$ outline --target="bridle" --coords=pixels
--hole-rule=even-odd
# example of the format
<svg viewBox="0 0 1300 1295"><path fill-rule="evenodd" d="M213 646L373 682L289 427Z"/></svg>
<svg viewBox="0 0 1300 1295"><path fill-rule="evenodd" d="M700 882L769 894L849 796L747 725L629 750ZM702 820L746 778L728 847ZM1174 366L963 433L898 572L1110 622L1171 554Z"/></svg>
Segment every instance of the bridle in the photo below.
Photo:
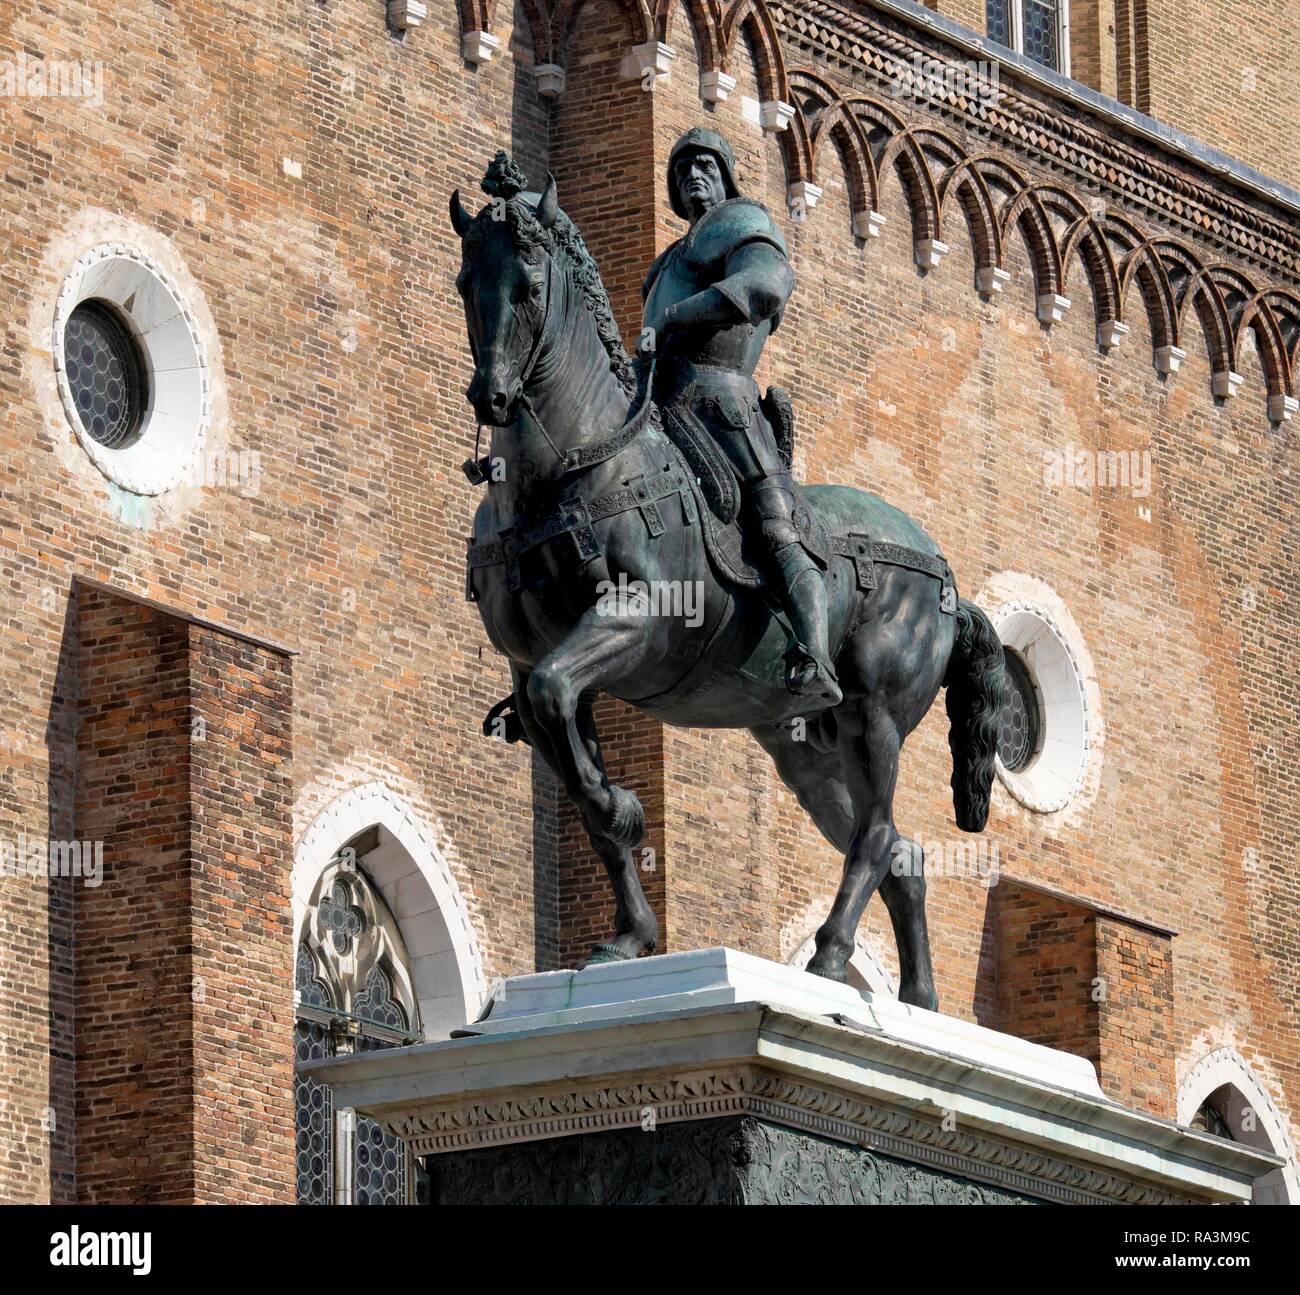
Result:
<svg viewBox="0 0 1300 1295"><path fill-rule="evenodd" d="M536 367L550 322L554 278L556 273L555 256L553 250L547 257L546 289L541 319L519 377L520 387L520 403L564 468L561 476L592 466L612 456L634 437L645 423L651 404L656 357L652 354L643 398L640 404L632 410L624 424L598 443L563 452L550 435L527 392L527 386ZM473 463L478 463L483 426L480 422L477 426ZM477 348L471 336L471 347L477 365Z"/></svg>

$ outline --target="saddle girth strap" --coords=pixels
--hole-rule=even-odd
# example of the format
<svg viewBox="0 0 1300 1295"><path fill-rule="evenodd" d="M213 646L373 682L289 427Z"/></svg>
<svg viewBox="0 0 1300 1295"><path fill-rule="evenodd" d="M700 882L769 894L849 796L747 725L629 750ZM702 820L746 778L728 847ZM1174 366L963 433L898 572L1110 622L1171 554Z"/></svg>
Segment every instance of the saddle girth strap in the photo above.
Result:
<svg viewBox="0 0 1300 1295"><path fill-rule="evenodd" d="M542 544L563 536L572 536L579 562L584 564L602 555L603 549L593 530L593 523L635 509L639 509L651 537L659 537L667 528L659 502L675 495L680 496L683 525L690 525L695 519L694 501L685 479L677 469L670 468L647 478L641 475L630 478L626 487L588 501L574 493L561 500L558 511L537 526L502 530L496 539L475 543L471 538L467 543L466 599L476 601L471 582L473 569L504 563L507 567L507 587L513 592L522 587L519 560L526 553Z"/></svg>

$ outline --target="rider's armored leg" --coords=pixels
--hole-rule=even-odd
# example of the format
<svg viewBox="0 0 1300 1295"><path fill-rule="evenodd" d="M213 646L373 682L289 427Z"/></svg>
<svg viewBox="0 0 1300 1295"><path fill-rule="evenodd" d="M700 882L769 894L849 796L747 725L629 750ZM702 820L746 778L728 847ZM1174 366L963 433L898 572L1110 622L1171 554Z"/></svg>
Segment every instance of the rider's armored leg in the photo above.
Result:
<svg viewBox="0 0 1300 1295"><path fill-rule="evenodd" d="M770 478L754 486L751 498L780 579L782 602L790 619L795 641L787 655L787 686L795 695L816 696L835 706L843 699L829 655L828 634L828 602L824 574L804 547L793 523L794 494L787 486Z"/></svg>

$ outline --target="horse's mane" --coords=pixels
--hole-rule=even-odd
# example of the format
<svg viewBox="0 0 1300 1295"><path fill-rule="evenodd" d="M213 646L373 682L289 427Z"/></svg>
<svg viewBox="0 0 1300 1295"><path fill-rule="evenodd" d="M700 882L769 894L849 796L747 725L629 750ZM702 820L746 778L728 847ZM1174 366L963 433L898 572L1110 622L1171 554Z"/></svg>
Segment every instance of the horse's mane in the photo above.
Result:
<svg viewBox="0 0 1300 1295"><path fill-rule="evenodd" d="M563 210L559 210L551 229L543 228L536 216L535 205L540 196L531 194L532 202L521 192L522 172L499 153L482 185L484 189L499 200L505 197L504 213L514 249L525 256L534 256L541 250L562 255L587 308L591 312L598 336L610 360L611 369L630 402L634 401L638 392L638 374L633 360L624 347L600 273L576 226ZM502 219L490 206L479 215L465 238L471 252L486 232L484 222Z"/></svg>

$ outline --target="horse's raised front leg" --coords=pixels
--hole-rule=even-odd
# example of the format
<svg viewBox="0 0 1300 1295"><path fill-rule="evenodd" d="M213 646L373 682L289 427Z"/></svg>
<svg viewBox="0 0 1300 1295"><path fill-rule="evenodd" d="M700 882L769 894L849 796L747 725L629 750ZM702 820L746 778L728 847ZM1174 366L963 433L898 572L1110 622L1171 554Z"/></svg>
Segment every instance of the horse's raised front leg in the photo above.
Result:
<svg viewBox="0 0 1300 1295"><path fill-rule="evenodd" d="M644 835L644 812L634 793L608 782L591 707L592 700L605 686L625 676L645 659L648 649L644 618L621 618L592 610L580 620L566 640L531 672L516 672L516 696L522 699L521 716L537 747L561 778L608 873L616 898L615 931L610 940L597 946L587 963L636 957L644 948L653 951L658 938L658 922L644 897L632 851Z"/></svg>

